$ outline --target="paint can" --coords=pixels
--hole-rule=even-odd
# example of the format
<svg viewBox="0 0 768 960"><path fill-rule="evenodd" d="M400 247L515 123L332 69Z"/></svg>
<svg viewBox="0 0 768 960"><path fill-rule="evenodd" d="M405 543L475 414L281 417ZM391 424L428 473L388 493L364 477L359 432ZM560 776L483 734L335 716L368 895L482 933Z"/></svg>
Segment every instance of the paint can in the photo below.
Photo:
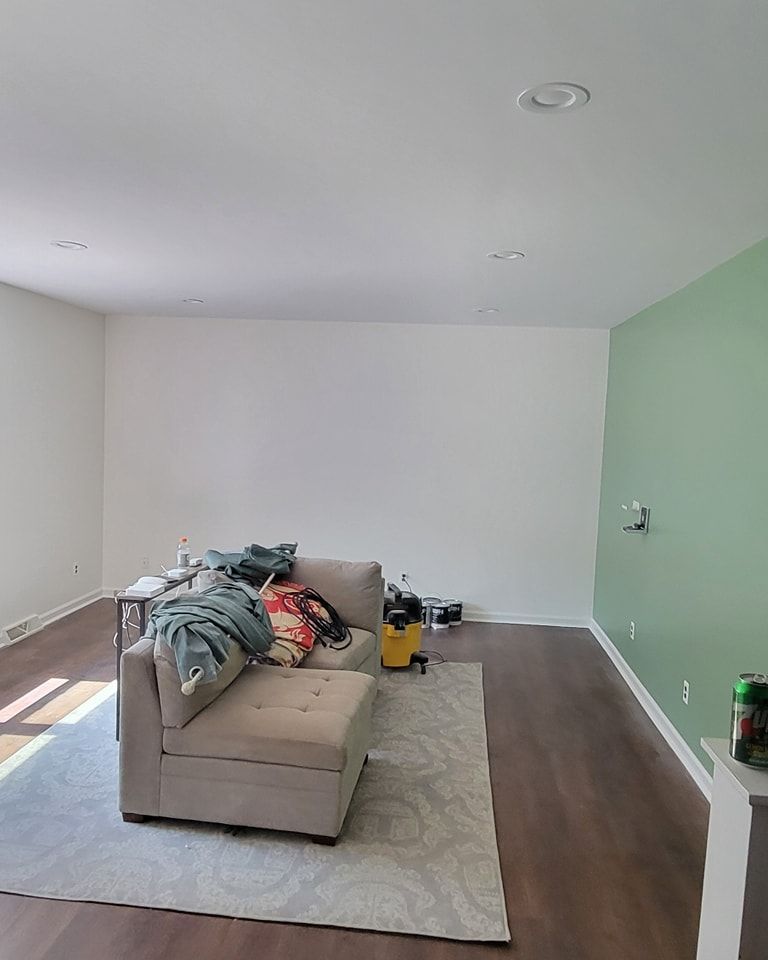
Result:
<svg viewBox="0 0 768 960"><path fill-rule="evenodd" d="M431 622L431 627L435 629L448 629L450 626L450 611L449 604L445 602L440 602L432 605Z"/></svg>
<svg viewBox="0 0 768 960"><path fill-rule="evenodd" d="M432 610L435 605L442 602L439 597L430 596L422 597L422 622L424 627L428 629L431 625L432 617Z"/></svg>
<svg viewBox="0 0 768 960"><path fill-rule="evenodd" d="M447 599L444 601L449 607L449 621L451 627L460 626L462 622L463 610L463 602L456 599Z"/></svg>
<svg viewBox="0 0 768 960"><path fill-rule="evenodd" d="M741 675L733 687L730 750L731 756L738 761L753 766L768 767L768 678L767 674L747 673Z"/></svg>

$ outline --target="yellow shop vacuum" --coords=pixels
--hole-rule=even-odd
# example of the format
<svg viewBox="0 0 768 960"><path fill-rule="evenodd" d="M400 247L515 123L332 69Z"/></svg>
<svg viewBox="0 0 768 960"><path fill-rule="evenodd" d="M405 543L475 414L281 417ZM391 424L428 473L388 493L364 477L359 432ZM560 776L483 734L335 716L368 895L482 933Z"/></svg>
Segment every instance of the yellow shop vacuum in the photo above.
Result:
<svg viewBox="0 0 768 960"><path fill-rule="evenodd" d="M414 593L402 591L393 583L389 583L384 599L382 642L382 664L386 667L408 667L414 664L419 664L422 674L425 674L428 657L420 652L422 627L422 608L420 599Z"/></svg>

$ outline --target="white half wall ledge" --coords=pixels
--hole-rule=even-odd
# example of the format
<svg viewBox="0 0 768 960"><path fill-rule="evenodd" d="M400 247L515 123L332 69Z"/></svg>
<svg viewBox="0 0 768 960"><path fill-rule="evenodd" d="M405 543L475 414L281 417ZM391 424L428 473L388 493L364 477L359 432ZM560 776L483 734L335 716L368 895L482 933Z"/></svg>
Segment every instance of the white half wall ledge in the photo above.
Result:
<svg viewBox="0 0 768 960"><path fill-rule="evenodd" d="M637 676L597 621L591 619L590 630L613 664L641 706L707 800L711 801L712 777L673 724Z"/></svg>

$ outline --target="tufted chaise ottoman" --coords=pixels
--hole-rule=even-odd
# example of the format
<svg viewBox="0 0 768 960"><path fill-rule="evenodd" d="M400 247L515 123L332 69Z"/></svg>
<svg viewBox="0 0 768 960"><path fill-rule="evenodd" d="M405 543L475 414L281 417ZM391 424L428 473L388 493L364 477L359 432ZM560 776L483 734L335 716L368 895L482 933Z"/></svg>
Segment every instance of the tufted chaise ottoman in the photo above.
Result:
<svg viewBox="0 0 768 960"><path fill-rule="evenodd" d="M206 821L304 833L324 842L333 842L338 835L368 752L376 680L367 674L340 670L286 669L245 663L245 659L228 662L215 682L201 686L190 696L182 695L173 655L164 645L145 638L124 653L122 661L122 692L120 754L120 808L126 821L138 821L154 816Z"/></svg>

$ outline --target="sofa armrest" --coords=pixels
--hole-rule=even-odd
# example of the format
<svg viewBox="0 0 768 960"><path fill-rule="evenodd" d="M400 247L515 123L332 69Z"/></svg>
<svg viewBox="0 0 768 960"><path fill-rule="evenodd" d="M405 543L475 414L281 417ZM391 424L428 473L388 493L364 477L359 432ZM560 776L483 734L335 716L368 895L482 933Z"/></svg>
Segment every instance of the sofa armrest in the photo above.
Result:
<svg viewBox="0 0 768 960"><path fill-rule="evenodd" d="M119 808L122 812L147 815L158 815L160 807L160 780L163 734L163 728L154 662L154 639L144 638L123 652L121 660L120 683Z"/></svg>
<svg viewBox="0 0 768 960"><path fill-rule="evenodd" d="M377 636L377 644L380 652L382 625L384 588L381 565L377 562L358 562L299 557L293 564L290 579L314 589L332 604L348 626L366 630Z"/></svg>

